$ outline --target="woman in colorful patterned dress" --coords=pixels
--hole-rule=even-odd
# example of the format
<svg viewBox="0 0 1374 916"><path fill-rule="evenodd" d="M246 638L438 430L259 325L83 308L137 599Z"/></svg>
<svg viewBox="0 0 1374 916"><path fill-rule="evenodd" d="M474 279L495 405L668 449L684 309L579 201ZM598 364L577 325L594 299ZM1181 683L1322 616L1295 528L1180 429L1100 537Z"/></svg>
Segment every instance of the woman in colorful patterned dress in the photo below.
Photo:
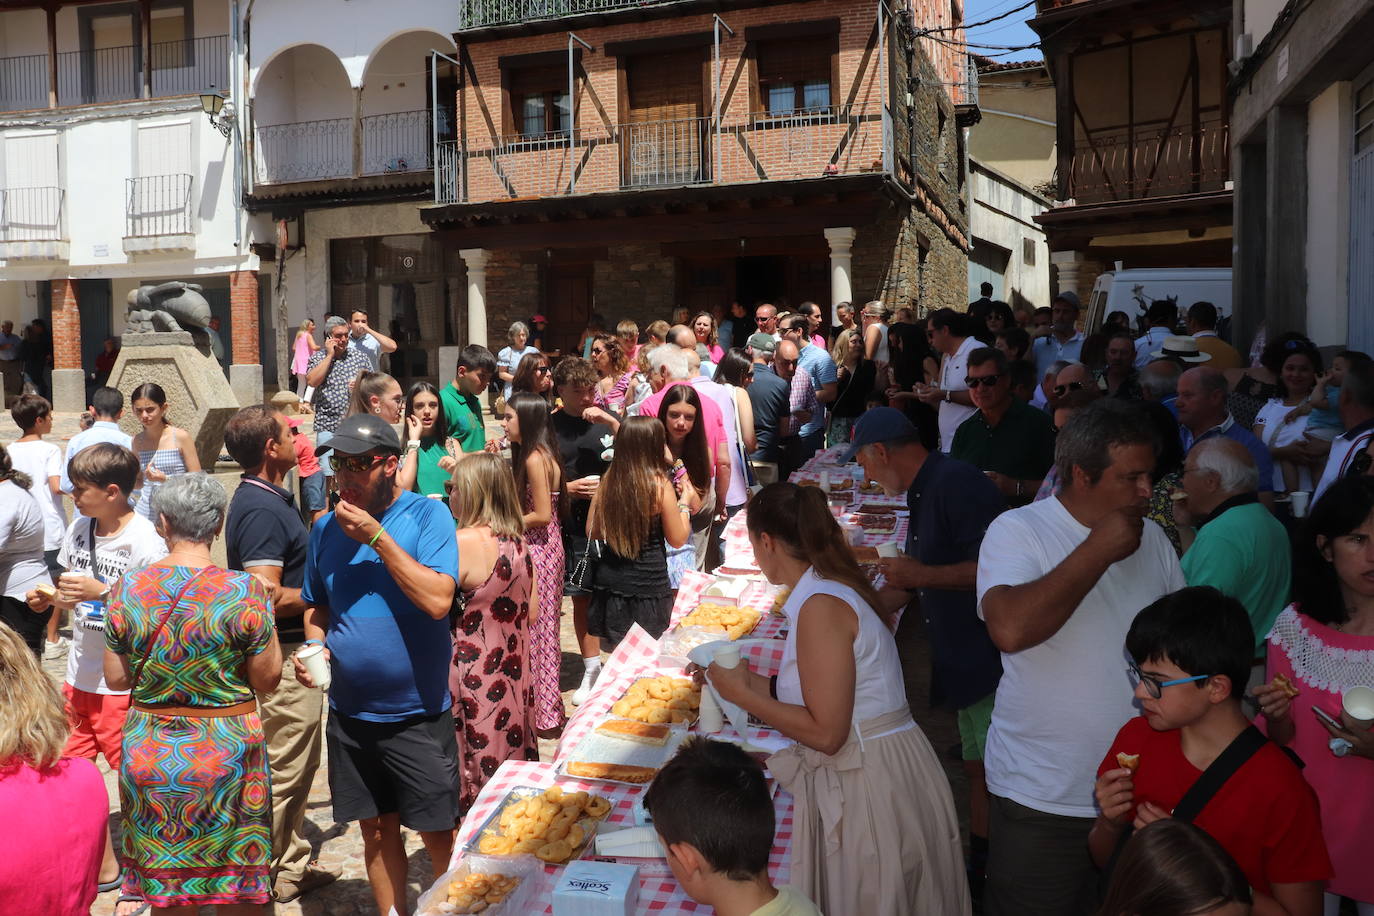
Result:
<svg viewBox="0 0 1374 916"><path fill-rule="evenodd" d="M469 454L458 462L450 488L451 508L458 523L459 585L462 595L461 611L453 620L454 656L450 679L461 757L460 810L465 814L501 763L508 759L538 760L530 681L526 678L527 628L538 620L539 608L532 561L523 536L524 528L513 476L504 458L484 452Z"/></svg>
<svg viewBox="0 0 1374 916"><path fill-rule="evenodd" d="M134 438L132 447L140 459L141 473L138 485L142 490L134 509L144 517L154 521L153 495L162 484L172 477L201 470L198 455L192 438L186 430L170 425L167 421L168 406L164 389L153 383L144 383L135 389L129 401L142 429Z"/></svg>
<svg viewBox="0 0 1374 916"><path fill-rule="evenodd" d="M194 473L169 480L157 493L158 524L170 550L164 560L122 578L110 595L106 632L105 677L111 688L133 691L126 721L119 786L125 830L121 841L126 864L125 894L140 893L157 910L213 904L221 916L255 913L270 900L271 804L266 747L254 694L272 691L281 679L282 659L267 591L250 574L215 567L209 547L223 525L227 498L224 487L212 478Z"/></svg>
<svg viewBox="0 0 1374 916"><path fill-rule="evenodd" d="M543 737L555 737L566 719L559 683L561 657L559 624L565 562L559 508L565 501L562 465L557 443L550 426L547 402L536 394L516 393L507 403L502 421L510 446L516 492L523 495L526 511L523 516L526 542L535 568L539 606L543 612L530 622L528 668L532 685L536 731Z"/></svg>
<svg viewBox="0 0 1374 916"><path fill-rule="evenodd" d="M623 349L622 343L618 337L608 334L601 334L592 341L590 361L599 375L595 399L596 406L619 414L623 413L634 382L634 370Z"/></svg>

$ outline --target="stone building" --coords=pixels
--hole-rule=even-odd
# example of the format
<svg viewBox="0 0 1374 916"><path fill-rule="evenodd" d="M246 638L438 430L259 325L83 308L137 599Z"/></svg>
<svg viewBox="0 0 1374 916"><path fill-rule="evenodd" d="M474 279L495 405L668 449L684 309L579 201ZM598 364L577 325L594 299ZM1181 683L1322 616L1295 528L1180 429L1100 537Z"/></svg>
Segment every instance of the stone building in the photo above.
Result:
<svg viewBox="0 0 1374 916"><path fill-rule="evenodd" d="M466 315L460 338L501 343L507 323L539 311L551 319L546 347L565 349L574 344L591 313L648 323L682 306L695 311L722 305L880 299L925 309L964 302L967 268L966 155L960 126L971 114L958 89L966 73L962 51L916 32L927 28L952 41L962 38L952 5L924 0L898 5L828 0L801 2L668 0L658 3L515 0L472 0L461 7L457 43L456 137L438 144L435 174L437 203L419 212L446 252L459 252L467 269Z"/></svg>

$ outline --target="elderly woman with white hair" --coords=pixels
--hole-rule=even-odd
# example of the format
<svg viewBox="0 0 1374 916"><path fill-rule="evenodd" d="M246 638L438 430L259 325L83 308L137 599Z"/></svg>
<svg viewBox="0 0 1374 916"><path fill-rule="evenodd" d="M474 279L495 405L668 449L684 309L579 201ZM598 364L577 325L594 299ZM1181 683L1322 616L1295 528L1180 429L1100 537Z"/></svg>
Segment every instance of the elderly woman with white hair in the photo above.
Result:
<svg viewBox="0 0 1374 916"><path fill-rule="evenodd" d="M106 632L105 678L111 688L131 690L131 703L125 727L119 786L124 822L125 893L140 892L157 913L214 904L220 914L252 914L270 901L271 804L266 745L254 694L273 691L280 679L282 656L273 625L273 612L266 588L250 574L218 568L211 560L211 544L223 526L228 496L220 483L200 473L170 479L154 496L154 517L170 551L163 560L122 578L110 594Z"/></svg>
<svg viewBox="0 0 1374 916"><path fill-rule="evenodd" d="M536 347L528 345L530 334L529 326L520 320L511 324L508 331L508 345L500 350L497 356L497 374L502 386L502 396L508 401L511 396L514 379L521 362L528 355L537 355L541 352Z"/></svg>

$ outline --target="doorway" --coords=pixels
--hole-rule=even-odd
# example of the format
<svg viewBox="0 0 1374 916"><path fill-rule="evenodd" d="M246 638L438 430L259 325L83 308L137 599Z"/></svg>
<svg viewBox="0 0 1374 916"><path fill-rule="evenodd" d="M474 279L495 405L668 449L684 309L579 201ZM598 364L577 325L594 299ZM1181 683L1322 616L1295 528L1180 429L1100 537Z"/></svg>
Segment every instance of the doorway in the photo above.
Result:
<svg viewBox="0 0 1374 916"><path fill-rule="evenodd" d="M545 281L544 312L548 320L544 348L566 354L572 353L590 319L593 308L593 264L576 264L550 265L546 268Z"/></svg>
<svg viewBox="0 0 1374 916"><path fill-rule="evenodd" d="M756 307L763 303L774 304L781 311L788 301L787 290L788 258L784 256L748 256L737 258L735 264L735 298L746 308L746 314L752 314Z"/></svg>

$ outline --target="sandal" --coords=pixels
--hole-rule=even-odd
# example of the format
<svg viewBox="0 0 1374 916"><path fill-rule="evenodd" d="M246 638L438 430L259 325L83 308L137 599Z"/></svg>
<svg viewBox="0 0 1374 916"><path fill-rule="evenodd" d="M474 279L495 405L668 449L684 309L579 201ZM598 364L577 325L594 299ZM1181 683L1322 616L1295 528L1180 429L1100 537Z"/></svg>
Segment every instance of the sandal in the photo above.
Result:
<svg viewBox="0 0 1374 916"><path fill-rule="evenodd" d="M124 916L139 916L149 911L150 905L144 898L139 895L133 894L123 894L116 901L115 908L115 913L118 914L118 908L120 904L129 903L140 903L143 905L137 909L132 911Z"/></svg>
<svg viewBox="0 0 1374 916"><path fill-rule="evenodd" d="M124 877L124 870L121 868L117 875L108 882L97 882L97 893L101 894L116 890L122 885Z"/></svg>

